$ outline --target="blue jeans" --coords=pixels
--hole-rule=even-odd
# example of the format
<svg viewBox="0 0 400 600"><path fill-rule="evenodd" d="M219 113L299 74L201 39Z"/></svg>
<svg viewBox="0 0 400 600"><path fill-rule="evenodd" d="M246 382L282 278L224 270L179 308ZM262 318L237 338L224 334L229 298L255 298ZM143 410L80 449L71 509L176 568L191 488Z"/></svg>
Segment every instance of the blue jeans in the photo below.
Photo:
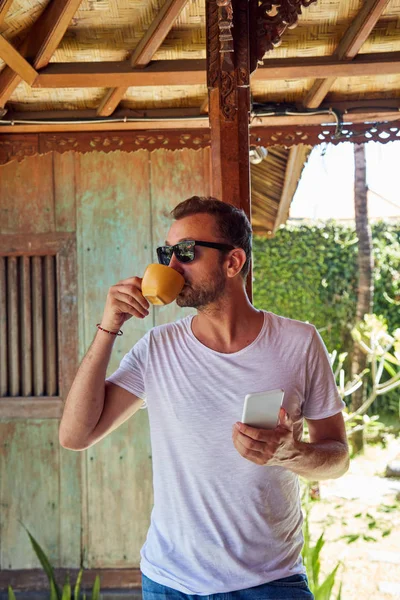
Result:
<svg viewBox="0 0 400 600"><path fill-rule="evenodd" d="M159 584L148 578L142 572L142 596L143 600L315 600L308 586L308 581L306 575L295 575L250 588L224 593L220 593L212 594L207 596L203 595L186 594L172 588Z"/></svg>

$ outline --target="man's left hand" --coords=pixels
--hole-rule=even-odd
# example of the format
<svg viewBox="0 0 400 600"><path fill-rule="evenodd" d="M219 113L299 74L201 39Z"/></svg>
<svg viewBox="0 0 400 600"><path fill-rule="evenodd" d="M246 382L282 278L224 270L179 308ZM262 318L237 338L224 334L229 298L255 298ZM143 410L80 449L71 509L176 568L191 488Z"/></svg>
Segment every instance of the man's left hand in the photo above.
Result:
<svg viewBox="0 0 400 600"><path fill-rule="evenodd" d="M288 413L281 407L279 415L279 422L277 427L271 430L255 428L240 422L240 430L234 424L232 435L234 446L243 457L259 465L280 466L289 466L288 461L292 460L296 454L295 442L293 434L293 423Z"/></svg>

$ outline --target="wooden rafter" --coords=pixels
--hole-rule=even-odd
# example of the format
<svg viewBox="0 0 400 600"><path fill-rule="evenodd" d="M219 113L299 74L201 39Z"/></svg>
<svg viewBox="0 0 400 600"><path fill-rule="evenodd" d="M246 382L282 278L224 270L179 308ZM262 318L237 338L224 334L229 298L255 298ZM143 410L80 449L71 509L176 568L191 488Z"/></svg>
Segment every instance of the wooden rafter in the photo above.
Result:
<svg viewBox="0 0 400 600"><path fill-rule="evenodd" d="M29 85L32 85L38 75L37 71L33 68L13 46L0 34L0 58Z"/></svg>
<svg viewBox="0 0 400 600"><path fill-rule="evenodd" d="M368 37L379 19L389 0L364 0L361 9L347 30L335 51L333 57L340 60L353 59L358 53L362 45ZM319 106L332 86L335 80L335 76L324 79L315 81L304 101L304 106L308 108L315 108Z"/></svg>
<svg viewBox="0 0 400 600"><path fill-rule="evenodd" d="M208 94L207 96L202 103L200 107L200 112L201 114L205 114L208 113Z"/></svg>
<svg viewBox="0 0 400 600"><path fill-rule="evenodd" d="M188 60L180 59L178 60L152 61L145 69L133 69L127 61L114 62L68 63L51 63L39 73L39 78L35 83L35 87L50 88L77 87L106 87L112 85L116 88L125 83L126 87L134 87L161 85L192 85L206 82L206 66L204 60Z"/></svg>
<svg viewBox="0 0 400 600"><path fill-rule="evenodd" d="M154 55L168 34L174 23L187 2L187 0L166 0L163 6L154 19L146 33L140 41L133 54L130 60L130 67L144 67L148 65ZM126 92L129 86L122 86L109 89L102 101L97 112L98 116L107 116L111 115Z"/></svg>
<svg viewBox="0 0 400 600"><path fill-rule="evenodd" d="M161 85L197 85L206 83L206 62L201 59L189 60L173 60L153 61L143 69L132 69L126 61L117 62L71 63L52 63L40 71L32 87L49 88L68 88L107 87L111 82L116 88L123 85L136 87ZM269 60L265 65L258 68L252 75L252 81L284 80L326 76L331 73L336 77L357 77L365 75L384 75L400 73L400 51L391 53L377 53L360 55L352 61L344 61L331 57L319 57Z"/></svg>
<svg viewBox="0 0 400 600"><path fill-rule="evenodd" d="M271 60L267 61L265 65L258 68L252 75L252 80L256 81L298 79L312 77L325 77L328 75L332 75L336 77L355 77L373 75L381 75L396 74L400 73L400 52L394 52L392 53L379 53L363 54L358 56L350 62L340 60L334 57L312 57L293 59L287 59Z"/></svg>
<svg viewBox="0 0 400 600"><path fill-rule="evenodd" d="M43 13L32 27L27 37L18 49L20 54L28 60L29 60L35 69L40 69L47 65L51 57L58 46L72 18L80 4L81 0L58 0L49 3ZM0 74L0 108L4 106L17 86L21 81L21 77L7 65Z"/></svg>
<svg viewBox="0 0 400 600"><path fill-rule="evenodd" d="M11 113L4 117L4 121L13 120L14 124L1 124L0 133L12 133L94 131L107 131L111 129L116 131L151 130L167 130L177 128L177 122L174 117L179 116L179 129L209 129L209 115L199 115L199 109L167 109L161 115L161 109L141 111L135 111L123 110L118 116L122 122L113 122L111 126L107 120L103 121L84 123L74 123L73 119L95 119L95 111L51 111L39 113ZM382 101L372 99L368 101L359 101L353 103L356 108L352 110L348 103L337 103L339 110L345 112L344 121L349 123L380 122L398 121L400 109L400 98L395 98ZM328 114L314 114L307 115L301 114L294 116L287 116L281 115L264 117L256 116L252 119L251 127L263 127L308 126L326 124L336 124L335 116ZM60 119L64 124L58 124L53 122L37 124L17 124L18 119L27 120ZM163 116L163 121L124 121L125 117L139 117L143 114L148 117ZM368 109L368 103L374 107ZM71 119L70 123L66 123L66 119ZM197 110L197 114L193 114L193 110ZM172 117L168 121L168 114Z"/></svg>
<svg viewBox="0 0 400 600"><path fill-rule="evenodd" d="M308 146L300 145L292 147L289 152L289 155L286 167L284 183L273 230L274 234L279 226L285 223L289 215L290 205L298 184L309 150Z"/></svg>
<svg viewBox="0 0 400 600"><path fill-rule="evenodd" d="M188 0L167 0L152 22L148 30L139 43L132 56L130 61L131 67L145 67L150 61L167 36L174 23L186 4Z"/></svg>
<svg viewBox="0 0 400 600"><path fill-rule="evenodd" d="M370 121L381 121L390 120L390 117L400 118L400 98L389 98L384 99L368 98L361 100L335 101L334 103L324 103L319 110L333 108L343 115L344 121L359 122ZM101 123L101 119L96 119L96 109L36 111L17 111L10 109L5 119L14 121L23 120L27 121L34 120L42 121L47 120L73 121L78 120L96 120ZM203 117L202 121L207 122L207 115L201 113L198 107L183 108L177 107L175 108L131 109L117 109L113 115L113 119L138 118L160 118L172 120L176 117L187 119ZM280 106L280 116L254 117L252 124L259 124L266 125L270 122L274 125L314 125L327 122L334 123L336 119L331 115L327 114L288 116L282 116L282 106ZM301 103L291 104L291 109L296 109L303 113ZM1 125L0 133L4 130Z"/></svg>

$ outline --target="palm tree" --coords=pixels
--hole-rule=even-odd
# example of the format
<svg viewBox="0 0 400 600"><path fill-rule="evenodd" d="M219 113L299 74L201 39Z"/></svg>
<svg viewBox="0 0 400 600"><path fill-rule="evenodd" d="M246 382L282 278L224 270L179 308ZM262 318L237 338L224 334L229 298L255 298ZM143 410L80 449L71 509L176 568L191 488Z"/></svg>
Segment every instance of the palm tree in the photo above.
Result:
<svg viewBox="0 0 400 600"><path fill-rule="evenodd" d="M373 302L373 269L372 236L368 218L366 171L365 144L354 144L355 175L354 190L354 198L356 231L358 239L358 283L357 296L356 323L362 320L365 314L372 312ZM363 371L366 366L366 356L357 343L353 346L351 370L352 376ZM366 386L361 386L352 395L351 411L354 411L361 406L366 395ZM363 430L353 433L352 438L353 451L357 453L363 451Z"/></svg>

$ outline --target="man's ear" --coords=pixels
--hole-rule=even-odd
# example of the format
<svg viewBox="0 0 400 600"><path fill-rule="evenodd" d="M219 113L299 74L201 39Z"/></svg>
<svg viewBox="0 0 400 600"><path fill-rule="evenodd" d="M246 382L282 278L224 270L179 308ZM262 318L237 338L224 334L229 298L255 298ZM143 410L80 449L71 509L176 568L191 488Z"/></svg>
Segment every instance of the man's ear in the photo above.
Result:
<svg viewBox="0 0 400 600"><path fill-rule="evenodd" d="M242 268L246 261L246 255L245 251L241 248L236 248L230 252L229 261L227 267L227 273L229 277L234 277L239 274Z"/></svg>

